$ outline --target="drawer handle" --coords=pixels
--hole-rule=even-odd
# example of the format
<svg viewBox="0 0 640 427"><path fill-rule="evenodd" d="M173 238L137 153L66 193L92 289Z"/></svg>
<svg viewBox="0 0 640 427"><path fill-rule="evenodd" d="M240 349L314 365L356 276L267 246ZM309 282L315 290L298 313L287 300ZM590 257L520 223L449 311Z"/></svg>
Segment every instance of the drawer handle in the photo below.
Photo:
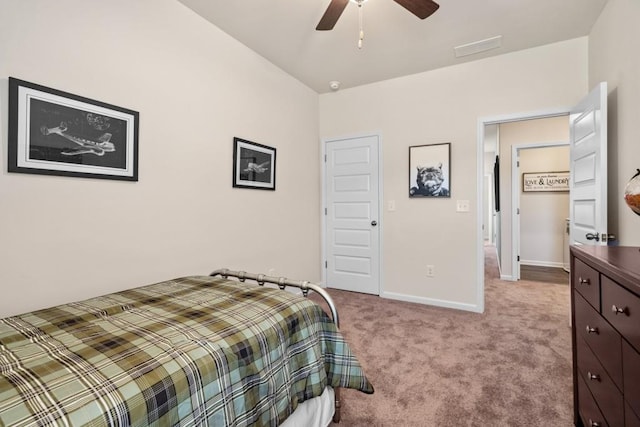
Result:
<svg viewBox="0 0 640 427"><path fill-rule="evenodd" d="M588 278L584 279L581 277L579 277L578 281L580 282L578 283L585 285L589 285L590 283L590 279Z"/></svg>
<svg viewBox="0 0 640 427"><path fill-rule="evenodd" d="M627 308L625 307L619 307L614 304L613 306L612 304L612 312L617 315L620 314L627 314Z"/></svg>
<svg viewBox="0 0 640 427"><path fill-rule="evenodd" d="M597 374L593 374L590 372L588 372L587 375L589 380L598 381L600 380L600 376Z"/></svg>
<svg viewBox="0 0 640 427"><path fill-rule="evenodd" d="M598 328L596 327L591 327L587 325L586 328L586 332L590 334L591 333L593 333L598 334Z"/></svg>
<svg viewBox="0 0 640 427"><path fill-rule="evenodd" d="M592 427L600 427L601 425L601 423L594 421L590 419L589 420L589 426Z"/></svg>

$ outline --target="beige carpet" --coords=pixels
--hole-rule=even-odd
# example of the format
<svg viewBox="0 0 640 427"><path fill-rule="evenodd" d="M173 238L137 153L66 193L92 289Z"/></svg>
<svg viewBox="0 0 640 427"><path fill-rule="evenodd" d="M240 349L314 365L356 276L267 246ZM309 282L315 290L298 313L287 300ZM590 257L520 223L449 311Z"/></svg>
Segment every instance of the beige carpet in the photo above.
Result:
<svg viewBox="0 0 640 427"><path fill-rule="evenodd" d="M571 344L569 323L570 287L538 282L505 282L498 279L494 248L486 247L485 314L477 314L384 299L374 296L329 289L341 316L341 329L353 348L375 388L374 395L367 395L351 390L343 390L342 426L572 426Z"/></svg>

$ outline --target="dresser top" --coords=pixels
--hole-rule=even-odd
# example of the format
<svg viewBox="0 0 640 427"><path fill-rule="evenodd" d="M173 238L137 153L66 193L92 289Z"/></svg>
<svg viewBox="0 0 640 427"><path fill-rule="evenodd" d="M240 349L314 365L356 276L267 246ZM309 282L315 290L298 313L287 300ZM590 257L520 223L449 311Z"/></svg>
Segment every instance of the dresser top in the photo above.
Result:
<svg viewBox="0 0 640 427"><path fill-rule="evenodd" d="M583 245L579 246L571 246L571 253L575 256L621 284L629 290L640 295L640 247L610 246L592 246Z"/></svg>

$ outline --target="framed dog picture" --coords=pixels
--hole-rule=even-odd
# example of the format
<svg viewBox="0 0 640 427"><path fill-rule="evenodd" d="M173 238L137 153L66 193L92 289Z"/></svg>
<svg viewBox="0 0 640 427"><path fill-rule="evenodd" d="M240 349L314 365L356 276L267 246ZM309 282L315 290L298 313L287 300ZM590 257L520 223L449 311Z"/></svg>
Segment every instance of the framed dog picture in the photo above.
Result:
<svg viewBox="0 0 640 427"><path fill-rule="evenodd" d="M450 143L442 143L429 145L409 146L409 198L426 197L450 197Z"/></svg>
<svg viewBox="0 0 640 427"><path fill-rule="evenodd" d="M235 137L234 142L233 185L233 187L269 190L275 190L275 183L276 149L271 147Z"/></svg>

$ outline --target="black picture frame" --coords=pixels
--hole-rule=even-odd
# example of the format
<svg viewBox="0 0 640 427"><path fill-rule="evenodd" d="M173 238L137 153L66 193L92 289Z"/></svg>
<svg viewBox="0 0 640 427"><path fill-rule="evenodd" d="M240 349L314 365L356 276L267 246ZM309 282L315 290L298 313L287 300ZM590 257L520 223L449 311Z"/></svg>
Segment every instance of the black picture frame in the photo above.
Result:
<svg viewBox="0 0 640 427"><path fill-rule="evenodd" d="M9 76L8 172L117 180L138 181L138 146L139 112L14 78Z"/></svg>
<svg viewBox="0 0 640 427"><path fill-rule="evenodd" d="M440 143L434 144L414 146L409 146L409 198L451 198L450 174L451 168L451 143Z"/></svg>
<svg viewBox="0 0 640 427"><path fill-rule="evenodd" d="M234 136L233 165L233 187L238 188L246 188L275 191L276 187L276 148L260 144L240 138Z"/></svg>
<svg viewBox="0 0 640 427"><path fill-rule="evenodd" d="M498 212L500 211L500 162L499 157L497 154L494 165L494 195L495 211Z"/></svg>

